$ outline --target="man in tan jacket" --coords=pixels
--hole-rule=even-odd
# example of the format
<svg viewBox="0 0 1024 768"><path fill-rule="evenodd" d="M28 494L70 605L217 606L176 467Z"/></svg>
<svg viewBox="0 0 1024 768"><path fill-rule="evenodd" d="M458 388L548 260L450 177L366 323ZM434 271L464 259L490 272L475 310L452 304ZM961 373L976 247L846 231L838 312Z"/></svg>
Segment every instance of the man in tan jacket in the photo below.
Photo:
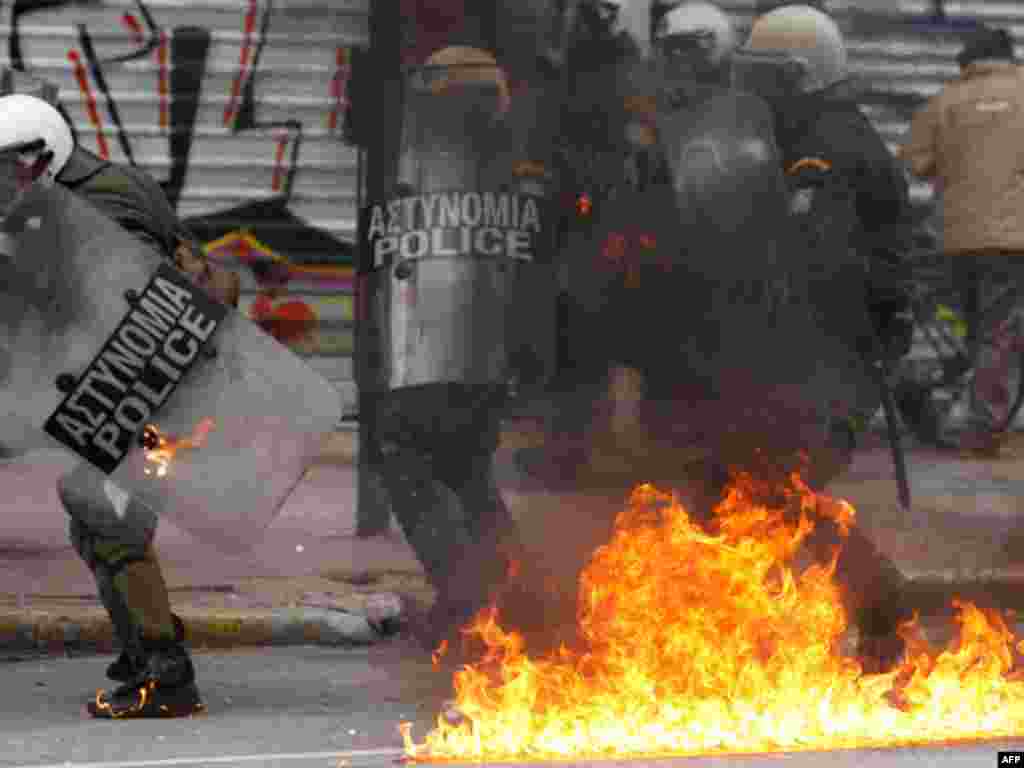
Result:
<svg viewBox="0 0 1024 768"><path fill-rule="evenodd" d="M981 29L968 40L958 58L962 76L947 85L913 118L909 141L900 151L916 175L936 180L943 190L944 250L952 259L953 273L968 323L968 348L974 371L967 392L968 420L958 428L948 424L953 433L945 436L967 452L996 456L1007 429L1013 397L1009 388L1013 361L1024 348L1024 306L1019 297L1024 285L1024 72L1014 61L1012 37L1003 29Z"/></svg>

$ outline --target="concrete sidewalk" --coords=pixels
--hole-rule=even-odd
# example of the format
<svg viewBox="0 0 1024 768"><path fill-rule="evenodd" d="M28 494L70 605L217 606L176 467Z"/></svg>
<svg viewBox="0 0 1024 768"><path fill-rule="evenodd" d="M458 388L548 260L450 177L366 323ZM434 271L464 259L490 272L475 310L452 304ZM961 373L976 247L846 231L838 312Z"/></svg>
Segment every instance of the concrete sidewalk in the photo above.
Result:
<svg viewBox="0 0 1024 768"><path fill-rule="evenodd" d="M372 642L374 633L364 617L380 604L379 596L397 591L430 594L417 561L396 526L387 535L356 539L355 507L354 434L341 431L331 440L317 464L313 465L255 548L243 554L227 555L180 529L171 520L162 520L155 539L175 611L186 618L193 644L213 646L303 642ZM40 463L15 476L0 464L0 485L4 497L0 504L0 647L60 649L63 645L108 649L113 642L109 623L97 599L92 576L68 542L66 516L56 497L55 481L65 469L58 463Z"/></svg>
<svg viewBox="0 0 1024 768"><path fill-rule="evenodd" d="M377 636L365 618L382 608L381 596L400 591L431 595L415 558L398 529L370 539L356 539L354 446L351 433L342 433L311 469L256 548L244 555L226 556L163 520L156 541L176 611L186 619L195 646L307 642L338 643L373 642ZM880 439L871 435L847 472L829 489L852 502L869 536L915 581L915 600L929 610L942 611L954 593L980 601L1019 602L1024 609L1024 562L1024 534L1024 462L1013 459L990 462L964 461L913 448L908 451L915 506L909 519L899 512L889 452ZM53 489L61 467L43 464L14 479L0 468L0 647L63 650L70 647L109 649L112 643L109 625L96 599L91 576L67 542L65 517ZM537 489L517 471L512 460L514 443L507 440L498 458L499 483L528 543L554 576L576 566L600 540L602 526L591 521L612 519L624 501L620 494L550 494ZM560 541L558 553L546 553L544 543Z"/></svg>

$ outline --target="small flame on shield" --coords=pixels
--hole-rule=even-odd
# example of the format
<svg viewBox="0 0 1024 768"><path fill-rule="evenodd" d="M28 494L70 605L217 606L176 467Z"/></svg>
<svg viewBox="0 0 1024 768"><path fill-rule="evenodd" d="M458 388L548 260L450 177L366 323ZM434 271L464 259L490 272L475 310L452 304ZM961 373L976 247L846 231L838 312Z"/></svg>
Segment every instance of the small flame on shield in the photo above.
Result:
<svg viewBox="0 0 1024 768"><path fill-rule="evenodd" d="M148 425L144 428L142 441L145 452L145 460L149 465L144 470L146 475L151 475L155 473L157 477L163 477L167 475L171 464L176 454L182 450L199 448L204 444L209 433L213 428L215 423L212 418L204 418L197 425L193 431L191 436L179 438L170 437L162 433L155 425Z"/></svg>

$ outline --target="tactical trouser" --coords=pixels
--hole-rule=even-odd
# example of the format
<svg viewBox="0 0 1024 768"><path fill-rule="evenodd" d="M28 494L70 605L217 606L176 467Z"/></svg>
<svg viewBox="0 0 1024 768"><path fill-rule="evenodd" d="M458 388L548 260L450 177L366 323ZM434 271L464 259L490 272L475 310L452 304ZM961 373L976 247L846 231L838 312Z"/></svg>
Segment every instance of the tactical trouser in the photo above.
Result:
<svg viewBox="0 0 1024 768"><path fill-rule="evenodd" d="M156 515L85 464L58 480L58 495L70 518L70 537L73 546L93 573L101 601L110 616L117 637L126 653L131 657L144 658L151 649L171 647L180 642L171 610L168 592L152 543L157 523Z"/></svg>
<svg viewBox="0 0 1024 768"><path fill-rule="evenodd" d="M437 595L430 622L437 634L430 642L443 640L445 633L468 621L503 586L520 547L517 527L501 497L493 477L492 458L499 441L499 412L504 395L497 387L441 384L408 389L379 397L374 405L381 460L379 473L399 523Z"/></svg>

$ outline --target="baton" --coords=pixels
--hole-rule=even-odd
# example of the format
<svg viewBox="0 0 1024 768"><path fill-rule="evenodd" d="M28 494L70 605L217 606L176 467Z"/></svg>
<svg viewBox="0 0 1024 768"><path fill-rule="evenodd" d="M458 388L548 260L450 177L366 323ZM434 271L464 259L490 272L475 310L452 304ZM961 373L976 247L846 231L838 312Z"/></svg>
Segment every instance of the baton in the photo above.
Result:
<svg viewBox="0 0 1024 768"><path fill-rule="evenodd" d="M901 509L904 513L909 513L911 505L911 495L905 454L896 416L896 409L893 395L888 383L888 370L879 340L872 334L878 362L868 361L869 366L878 386L887 425L887 434L894 465L898 490L898 497Z"/></svg>

